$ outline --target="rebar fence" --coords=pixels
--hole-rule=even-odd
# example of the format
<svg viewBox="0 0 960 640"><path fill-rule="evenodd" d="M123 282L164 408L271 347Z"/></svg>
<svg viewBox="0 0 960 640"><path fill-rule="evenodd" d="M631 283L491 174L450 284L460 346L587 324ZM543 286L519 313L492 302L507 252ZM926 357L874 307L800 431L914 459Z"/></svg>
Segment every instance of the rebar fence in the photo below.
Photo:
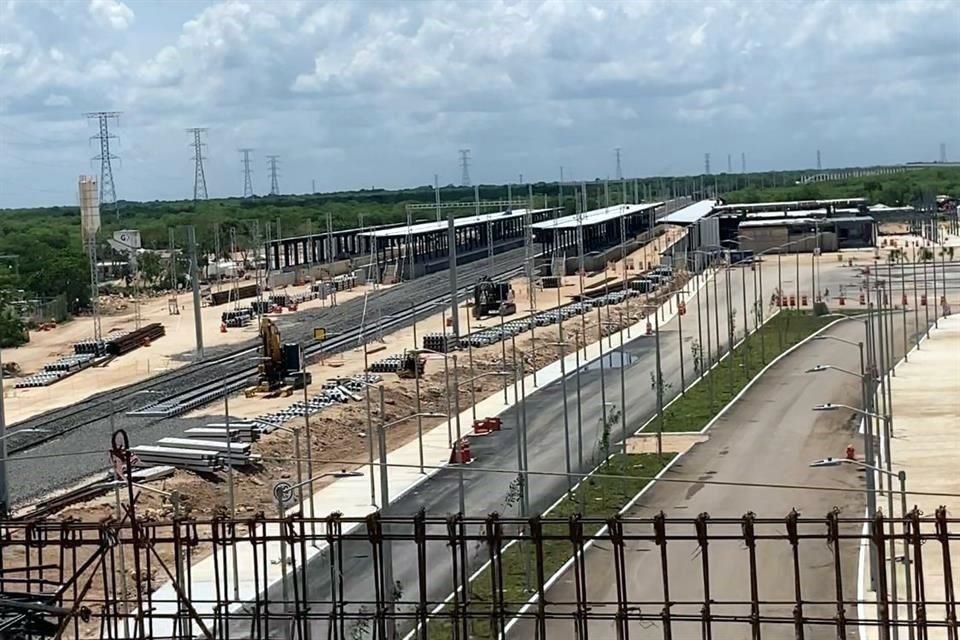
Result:
<svg viewBox="0 0 960 640"><path fill-rule="evenodd" d="M903 518L802 517L795 511L783 518L669 517L592 519L575 516L567 519L412 515L306 519L298 514L282 519L148 521L129 509L120 522L11 521L0 524L0 638L319 638L338 639L534 637L538 638L847 638L860 627L872 628L873 637L958 638L951 546L958 541L957 524L941 507L932 517L914 511ZM903 584L905 568L912 578L913 593L891 601L889 558L894 557ZM858 569L858 559L876 553L876 601ZM558 558L565 562L559 580L549 575Z"/></svg>

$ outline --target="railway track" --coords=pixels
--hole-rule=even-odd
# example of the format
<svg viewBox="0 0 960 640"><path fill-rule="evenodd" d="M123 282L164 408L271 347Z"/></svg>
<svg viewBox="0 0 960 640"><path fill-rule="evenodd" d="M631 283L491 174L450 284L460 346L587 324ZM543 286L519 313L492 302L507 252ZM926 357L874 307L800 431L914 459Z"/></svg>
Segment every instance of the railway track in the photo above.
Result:
<svg viewBox="0 0 960 640"><path fill-rule="evenodd" d="M231 393L247 382L257 369L253 361L258 348L256 339L218 355L214 359L190 364L131 385L96 394L71 406L46 412L14 424L8 430L8 453L16 454L61 437L87 425L124 414L159 419L178 415L223 397L225 390ZM302 312L281 322L283 341L306 343L305 353L308 357L319 352L333 354L353 348L362 337L361 326L365 324L367 332L395 330L412 324L414 319L433 313L437 305L449 303L448 274L444 271L368 295L365 310L363 297L356 298L336 307ZM513 276L521 272L525 251L521 248L497 255L494 275ZM485 261L458 266L459 296L464 296L477 279L488 272ZM312 340L313 327L322 325L335 337L321 345ZM148 407L165 403L179 407L171 411L150 412Z"/></svg>

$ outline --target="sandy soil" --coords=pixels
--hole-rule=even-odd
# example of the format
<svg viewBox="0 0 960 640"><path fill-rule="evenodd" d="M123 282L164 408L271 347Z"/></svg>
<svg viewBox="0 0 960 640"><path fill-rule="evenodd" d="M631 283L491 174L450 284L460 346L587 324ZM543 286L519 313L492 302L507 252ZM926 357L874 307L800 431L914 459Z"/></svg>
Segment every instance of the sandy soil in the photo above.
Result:
<svg viewBox="0 0 960 640"><path fill-rule="evenodd" d="M106 367L86 369L47 387L15 389L11 380L4 384L5 414L9 422L16 422L48 410L65 406L96 393L143 380L161 371L182 366L190 361L195 347L195 335L192 293L183 293L178 296L179 314L170 315L166 296L144 299L141 305L141 325L159 321L165 327L166 335L146 348L141 348L112 360ZM92 338L94 320L90 317L81 317L62 324L51 330L31 332L29 343L20 347L2 350L3 363L16 362L25 375L35 372L61 356L72 354L74 342ZM224 333L220 331L221 313L234 307L227 304L201 308L204 344L207 349L241 343L257 336L256 326L233 328ZM109 308L112 314L101 319L102 334L121 329L132 330L135 326L134 308L132 301L123 309ZM338 292L336 301L340 303L365 294L367 287L357 287L350 291ZM325 301L313 300L300 305L298 312L328 305ZM307 291L307 286L291 287L285 289L293 294ZM249 299L241 302L249 305Z"/></svg>

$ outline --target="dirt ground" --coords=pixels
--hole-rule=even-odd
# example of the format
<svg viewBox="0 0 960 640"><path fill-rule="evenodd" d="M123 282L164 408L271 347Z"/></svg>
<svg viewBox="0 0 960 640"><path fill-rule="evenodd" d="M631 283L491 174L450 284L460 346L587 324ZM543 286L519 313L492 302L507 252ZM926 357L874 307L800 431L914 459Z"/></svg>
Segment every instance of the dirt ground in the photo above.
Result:
<svg viewBox="0 0 960 640"><path fill-rule="evenodd" d="M468 351L458 352L457 373L461 387L447 394L442 360L430 359L421 382L421 412L449 413L458 392L460 409L471 407L471 398L478 400L502 392L503 378L490 376L463 383L481 372L509 369L522 360L527 371L541 368L560 357L559 331L556 325L536 329L534 341L529 332L516 337L515 346L510 342L472 349L473 369ZM365 402L352 402L311 415L311 454L315 475L347 468L359 468L365 464L367 420ZM264 436L254 447L263 458L260 467L233 473L236 514L239 518L276 514L271 489L276 481L296 476L292 436L283 430ZM181 495L180 516L201 521L229 514L228 474L222 471L210 478L179 470L171 478L150 485L157 489ZM628 315L627 304L604 307L599 315L592 313L565 321L564 352L568 353L636 321L640 303L633 298ZM392 421L416 412L415 382L389 374L383 377L385 421ZM116 519L113 494L65 508L52 517L60 521L103 523ZM313 366L315 379L358 373L363 369L361 349ZM168 498L143 490L137 500L138 517L151 521L170 520L175 512ZM237 417L256 415L291 404L296 398L249 399L241 397L233 399ZM391 428L387 435L388 450L394 450L417 437L417 421L408 419ZM383 336L384 349L370 357L377 358L412 347L412 329ZM99 579L93 582L87 599L93 602L113 599L118 585L107 586ZM159 588L168 579L155 561L151 573L140 580L144 592ZM584 277L585 290L612 277L611 283L622 277L622 267ZM541 310L557 306L557 290L535 291L535 309ZM565 303L581 289L578 276L565 278L558 298ZM530 309L527 283L517 280L513 282L519 310ZM418 324L418 334L440 330L443 322L439 313ZM24 558L20 551L12 547L3 555L6 566L22 565ZM132 601L135 586L132 555L127 551L128 599ZM157 545L157 554L169 568L173 566L173 551L171 545ZM639 264L656 260L654 249L641 249L631 257ZM93 621L80 627L80 637L97 637L100 628ZM211 546L203 543L192 549L194 562L211 552ZM423 419L425 430L440 424L441 419ZM380 420L378 402L372 403L373 420ZM315 490L334 480L328 477L315 483ZM465 330L467 308L460 310ZM289 427L303 421L300 417Z"/></svg>
<svg viewBox="0 0 960 640"><path fill-rule="evenodd" d="M179 315L169 314L167 295L144 298L140 306L141 325L159 321L165 327L166 335L151 344L114 359L107 366L86 369L47 387L15 389L13 379L6 380L3 388L7 422L16 422L48 410L65 406L98 392L123 386L146 379L159 372L187 364L195 347L195 334L192 292L178 294ZM93 337L93 317L79 317L48 331L31 331L29 343L17 348L1 350L3 363L16 362L24 376L41 370L44 365L73 352L73 343ZM230 304L201 307L204 344L208 348L237 344L258 336L256 327L232 328L225 333L220 333L220 319L223 312L234 307ZM104 335L117 330L136 328L134 302L111 297L105 301L101 327ZM359 286L351 290L337 293L337 303L364 295L367 287ZM319 300L312 300L301 305L297 311L319 308L329 303ZM297 294L307 291L307 286L289 286L286 291ZM242 305L248 305L251 300L243 300Z"/></svg>

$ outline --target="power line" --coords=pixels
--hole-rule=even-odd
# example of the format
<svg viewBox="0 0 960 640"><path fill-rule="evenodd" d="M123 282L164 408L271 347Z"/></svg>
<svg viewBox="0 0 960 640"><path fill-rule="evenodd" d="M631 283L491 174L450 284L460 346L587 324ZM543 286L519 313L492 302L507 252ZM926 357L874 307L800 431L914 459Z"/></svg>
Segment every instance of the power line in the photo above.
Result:
<svg viewBox="0 0 960 640"><path fill-rule="evenodd" d="M110 140L117 137L109 132L109 124L111 120L118 125L120 112L112 112L100 111L83 114L89 119L98 119L98 134L89 138L98 140L100 145L100 154L91 159L95 161L99 160L101 164L100 187L100 206L112 204L117 219L119 219L119 209L117 201L111 161L120 158L110 152Z"/></svg>
<svg viewBox="0 0 960 640"><path fill-rule="evenodd" d="M460 149L459 151L461 168L461 186L471 186L471 182L469 170L470 160L470 149Z"/></svg>
<svg viewBox="0 0 960 640"><path fill-rule="evenodd" d="M253 150L252 148L241 148L239 150L242 155L242 160L244 177L243 198L253 197L254 193L252 183L252 176L250 155Z"/></svg>
<svg viewBox="0 0 960 640"><path fill-rule="evenodd" d="M206 132L207 128L189 128L185 130L194 136L192 144L194 149L195 173L193 196L193 200L204 200L208 198L203 163L203 149L206 145L202 141L202 134Z"/></svg>
<svg viewBox="0 0 960 640"><path fill-rule="evenodd" d="M621 159L621 148L617 147L619 148L615 148L616 164L616 180L622 180L623 178Z"/></svg>
<svg viewBox="0 0 960 640"><path fill-rule="evenodd" d="M277 164L280 156L276 155L268 155L267 158L269 167L271 184L269 195L279 195L278 176L278 168Z"/></svg>

